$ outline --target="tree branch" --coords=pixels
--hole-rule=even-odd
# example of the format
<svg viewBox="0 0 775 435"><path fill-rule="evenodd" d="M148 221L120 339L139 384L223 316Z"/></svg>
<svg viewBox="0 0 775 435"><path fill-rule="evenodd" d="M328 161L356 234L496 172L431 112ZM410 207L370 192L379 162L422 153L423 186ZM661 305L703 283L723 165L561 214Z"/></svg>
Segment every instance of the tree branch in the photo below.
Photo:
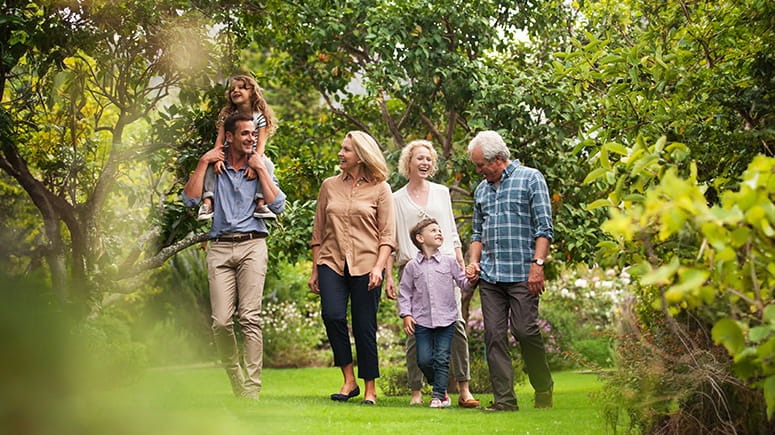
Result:
<svg viewBox="0 0 775 435"><path fill-rule="evenodd" d="M179 241L168 246L162 249L155 255L134 265L133 267L119 271L115 279L122 280L127 279L135 276L143 272L157 268L163 265L170 257L183 250L195 244L209 240L211 234L207 233L191 233ZM119 291L126 294L133 293L137 289L131 288Z"/></svg>
<svg viewBox="0 0 775 435"><path fill-rule="evenodd" d="M402 148L404 147L405 143L403 136L399 130L393 118L390 114L388 110L386 105L384 96L381 90L377 96L377 100L380 107L381 115L398 146Z"/></svg>
<svg viewBox="0 0 775 435"><path fill-rule="evenodd" d="M430 119L420 110L419 115L423 122L430 131L432 136L433 136L436 143L440 144L444 144L444 140L441 134Z"/></svg>
<svg viewBox="0 0 775 435"><path fill-rule="evenodd" d="M323 97L326 103L329 108L333 113L344 117L354 124L360 129L370 134L370 129L363 122L344 111L341 110L334 107L329 95L322 91L320 91L321 96Z"/></svg>

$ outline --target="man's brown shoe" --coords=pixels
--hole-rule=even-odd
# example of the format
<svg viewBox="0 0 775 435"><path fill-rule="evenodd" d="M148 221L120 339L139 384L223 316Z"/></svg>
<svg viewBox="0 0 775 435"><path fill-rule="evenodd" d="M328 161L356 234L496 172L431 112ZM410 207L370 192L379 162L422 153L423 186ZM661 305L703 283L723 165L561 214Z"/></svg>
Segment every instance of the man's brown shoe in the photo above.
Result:
<svg viewBox="0 0 775 435"><path fill-rule="evenodd" d="M512 411L518 411L520 407L516 406L512 406L500 403L492 403L491 405L485 408L482 408L482 411L487 412L491 412Z"/></svg>
<svg viewBox="0 0 775 435"><path fill-rule="evenodd" d="M253 391L243 390L239 396L238 397L246 399L257 400L259 400L259 394L257 391Z"/></svg>
<svg viewBox="0 0 775 435"><path fill-rule="evenodd" d="M535 392L535 408L552 408L553 406L552 394L552 390L544 392Z"/></svg>

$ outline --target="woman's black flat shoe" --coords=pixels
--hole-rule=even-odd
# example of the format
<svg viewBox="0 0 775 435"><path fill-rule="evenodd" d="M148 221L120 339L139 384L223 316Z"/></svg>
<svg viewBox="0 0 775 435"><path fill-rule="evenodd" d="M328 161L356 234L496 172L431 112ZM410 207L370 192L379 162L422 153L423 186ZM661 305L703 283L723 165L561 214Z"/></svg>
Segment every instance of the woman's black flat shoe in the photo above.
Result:
<svg viewBox="0 0 775 435"><path fill-rule="evenodd" d="M336 401L342 401L340 402L348 401L350 398L358 396L360 392L359 386L357 386L348 394L343 394L339 393L331 394L330 399Z"/></svg>

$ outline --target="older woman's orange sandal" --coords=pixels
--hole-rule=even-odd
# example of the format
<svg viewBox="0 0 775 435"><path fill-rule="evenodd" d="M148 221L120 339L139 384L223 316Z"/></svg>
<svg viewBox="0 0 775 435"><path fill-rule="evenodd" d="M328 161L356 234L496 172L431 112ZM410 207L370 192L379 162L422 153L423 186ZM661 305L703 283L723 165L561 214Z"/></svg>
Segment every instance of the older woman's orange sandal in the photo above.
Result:
<svg viewBox="0 0 775 435"><path fill-rule="evenodd" d="M479 406L480 404L480 400L474 399L469 399L465 400L461 397L459 397L458 401L458 405L465 408L475 408Z"/></svg>

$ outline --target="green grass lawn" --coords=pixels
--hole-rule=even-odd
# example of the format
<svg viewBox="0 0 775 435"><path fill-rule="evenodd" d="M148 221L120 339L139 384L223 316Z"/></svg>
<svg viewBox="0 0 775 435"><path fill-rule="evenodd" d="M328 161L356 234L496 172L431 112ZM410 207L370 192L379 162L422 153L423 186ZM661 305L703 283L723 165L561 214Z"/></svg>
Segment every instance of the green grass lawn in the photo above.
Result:
<svg viewBox="0 0 775 435"><path fill-rule="evenodd" d="M363 396L346 403L331 402L329 394L338 390L341 378L337 368L285 369L268 369L264 371L262 396L258 402L232 397L226 376L220 368L200 368L150 371L137 383L120 389L83 396L66 411L72 417L83 416L79 428L80 433L143 434L245 434L270 433L373 433L425 434L440 433L583 434L600 434L606 431L600 414L589 397L590 392L599 390L600 384L595 374L555 373L554 409L533 409L532 388L527 384L518 386L518 399L521 409L517 412L486 413L476 409L462 409L455 405L446 409L431 409L426 406L408 406L408 396L396 397L379 396L377 405L371 408L360 405ZM491 395L477 395L484 405L493 399Z"/></svg>

